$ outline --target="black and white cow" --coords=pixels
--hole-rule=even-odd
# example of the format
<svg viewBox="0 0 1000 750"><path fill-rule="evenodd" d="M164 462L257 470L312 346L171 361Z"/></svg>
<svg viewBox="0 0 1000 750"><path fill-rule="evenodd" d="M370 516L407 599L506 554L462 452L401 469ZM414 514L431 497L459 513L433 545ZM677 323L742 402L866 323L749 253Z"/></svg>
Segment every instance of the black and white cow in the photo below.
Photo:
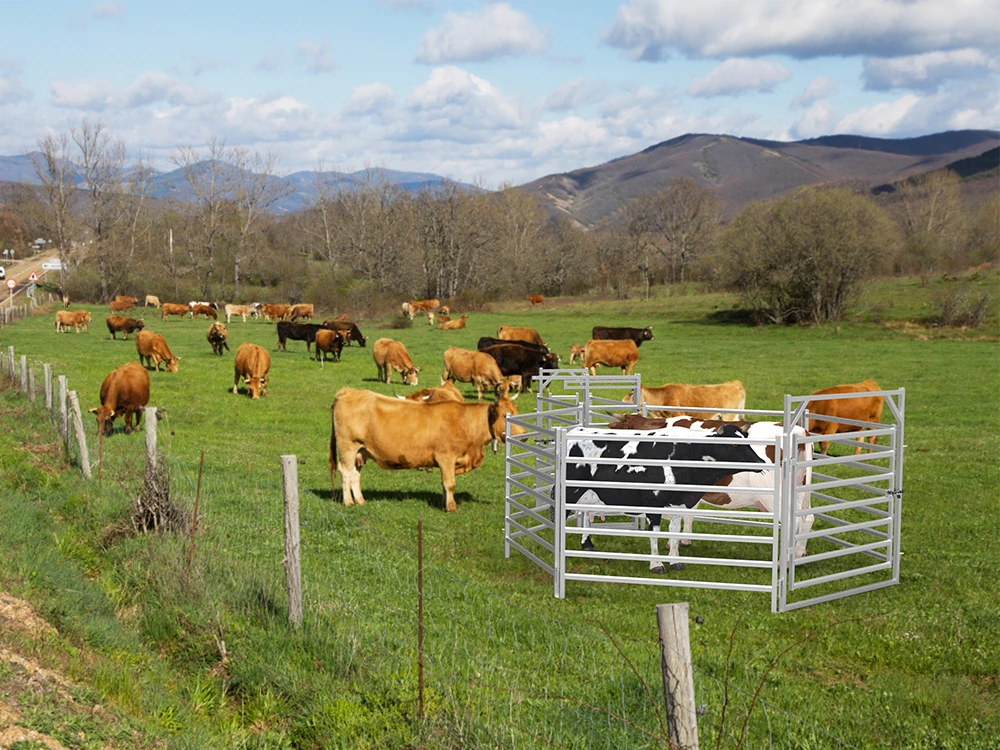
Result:
<svg viewBox="0 0 1000 750"><path fill-rule="evenodd" d="M705 490L631 489L606 486L610 483L638 483L648 485L690 485L709 486L740 471L761 471L757 469L715 467L715 463L763 464L764 462L751 445L732 442L692 443L684 439L714 437L746 440L747 434L734 424L724 424L712 433L674 427L657 430L616 430L576 428L568 433L568 458L566 462L566 480L585 482L591 486L566 486L566 503L602 504L608 506L638 506L650 508L646 514L652 531L659 532L662 514L670 515L669 532L679 533L681 529L681 513L668 511L695 508ZM651 537L651 573L664 573L665 569L658 557L658 537ZM697 467L649 465L650 460L701 462ZM676 559L679 549L679 537L669 539L669 555ZM589 462L585 459L621 459L627 463L618 465ZM592 551L596 548L587 533L581 539L582 549ZM683 563L674 562L670 568L684 569ZM649 440L650 435L671 440Z"/></svg>

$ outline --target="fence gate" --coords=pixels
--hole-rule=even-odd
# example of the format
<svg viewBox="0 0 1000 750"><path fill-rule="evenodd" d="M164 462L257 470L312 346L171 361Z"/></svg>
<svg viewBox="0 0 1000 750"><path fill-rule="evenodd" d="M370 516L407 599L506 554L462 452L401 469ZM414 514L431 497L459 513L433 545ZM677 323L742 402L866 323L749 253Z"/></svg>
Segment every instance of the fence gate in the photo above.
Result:
<svg viewBox="0 0 1000 750"><path fill-rule="evenodd" d="M772 611L785 611L895 584L899 581L899 532L902 471L904 390L823 396L785 396L784 411L744 410L745 418L771 422L774 438L750 441L775 457L766 487L748 490L762 508L770 504L770 510L699 508L688 512L703 529L682 535L698 546L678 558L688 566L684 572L671 571L665 576L636 575L637 562L668 557L636 552L620 543L617 551L581 551L581 536L590 531L609 541L627 537L663 543L682 534L678 531L647 531L642 516L612 522L591 520L597 514L615 515L609 508L579 502L566 508L566 463L570 441L605 427L619 413L666 411L622 401L626 394L639 393L640 376L590 376L581 370L541 371L536 413L509 417L508 422L525 428L525 434L507 437L505 491L505 557L515 549L553 577L553 595L564 597L566 581L606 582L770 592ZM808 412L809 401L881 395L891 411L891 423L877 424L830 417L852 431L830 436L810 435L803 429L816 414ZM821 440L849 449L848 455L824 456L818 452ZM615 572L594 572L587 559L609 562ZM807 550L806 556L795 557L797 546ZM875 436L882 444L865 442ZM708 436L690 442L712 441ZM704 570L720 571L709 576Z"/></svg>

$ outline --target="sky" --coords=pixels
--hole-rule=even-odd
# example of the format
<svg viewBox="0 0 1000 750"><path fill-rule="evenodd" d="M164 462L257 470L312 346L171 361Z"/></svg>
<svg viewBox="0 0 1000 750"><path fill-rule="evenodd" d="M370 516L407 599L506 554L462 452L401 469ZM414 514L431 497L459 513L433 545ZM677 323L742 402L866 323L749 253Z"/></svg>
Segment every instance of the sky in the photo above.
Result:
<svg viewBox="0 0 1000 750"><path fill-rule="evenodd" d="M97 120L134 155L143 154L166 172L178 147L202 148L211 139L277 156L280 174L316 169L350 171L372 167L431 173L492 188L602 163L687 133L710 133L791 141L831 134L907 137L965 128L1000 129L1000 0L535 0L531 2L441 2L434 0L341 0L337 2L128 2L0 2L5 33L0 44L0 155L14 155L36 150L39 138Z"/></svg>

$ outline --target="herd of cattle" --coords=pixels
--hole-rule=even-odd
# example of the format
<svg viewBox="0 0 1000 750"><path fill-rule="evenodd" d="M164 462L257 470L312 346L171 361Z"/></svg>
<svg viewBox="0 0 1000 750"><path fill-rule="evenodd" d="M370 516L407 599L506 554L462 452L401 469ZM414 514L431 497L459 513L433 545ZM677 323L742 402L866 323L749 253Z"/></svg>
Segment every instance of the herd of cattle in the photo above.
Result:
<svg viewBox="0 0 1000 750"><path fill-rule="evenodd" d="M363 504L359 471L369 458L385 469L440 468L445 509L453 512L455 476L481 466L487 444L505 441L507 414L517 415L516 394L530 390L541 369L557 369L561 360L532 328L499 326L496 337L481 336L474 351L451 346L444 351L441 385L394 398L355 388L340 388L333 402L329 465L331 486L340 471L344 505ZM746 406L746 392L740 380L711 385L667 384L627 396L624 401L673 408L671 419L649 420L634 414L612 428L669 435L671 441L636 442L575 438L569 454L582 460L569 465L567 479L615 477L615 465L586 463L596 456L634 460L694 457L703 462L754 464L774 461L761 447L725 443L715 446L683 442L684 435L773 439L781 423L737 422ZM145 304L160 307L163 322L171 315L212 318L206 338L216 356L229 351L227 326L233 316L258 317L276 324L279 350L287 351L287 340L304 341L318 362L339 361L343 347L368 342L356 324L342 315L315 325L313 305L225 305L226 324L218 320L217 306L209 303L170 304L149 296ZM607 505L649 505L648 519L657 530L662 512L671 507L671 531L679 530L680 512L702 502L731 509L754 504L767 512L771 496L758 490L773 488L773 471L722 469L707 464L692 469L674 468L669 483L719 486L717 492L656 492L645 490L567 490L567 503L595 495ZM124 314L138 303L135 297L117 297L111 304L107 322L110 338L134 336L139 362L128 362L106 375L100 390L100 406L92 410L103 434L111 435L113 419L123 417L127 434L138 424L150 395L150 369L178 372L180 360L171 351L163 335L147 330L143 321ZM570 364L578 360L592 374L602 365L631 375L643 343L654 339L651 328L593 327L589 341L570 349ZM271 359L265 348L246 341L235 352L233 394L242 380L253 400L266 395ZM404 384L417 387L419 371L402 342L382 337L371 346L379 382L388 383L396 371ZM879 396L810 402L810 412L840 419L880 423L883 399ZM465 327L467 316L451 321L449 309L433 299L403 303L402 312L410 318L422 314L445 331ZM85 310L58 310L55 330L87 331L92 316ZM808 433L827 435L857 429L842 421L809 420ZM815 394L879 391L878 385L872 380L819 390ZM647 483L668 482L669 468L653 465L641 480ZM469 383L477 389L477 403L466 403L455 382ZM483 403L483 390L496 394L493 403ZM671 556L684 540L671 539ZM529 298L532 306L544 303L544 297ZM593 548L590 538L583 536L584 548ZM651 539L652 553L657 554L655 537ZM808 484L808 473L796 478ZM811 524L811 515L798 522ZM692 531L687 517L685 533ZM820 445L825 455L829 442ZM650 568L662 572L658 562ZM524 432L515 425L512 434Z"/></svg>

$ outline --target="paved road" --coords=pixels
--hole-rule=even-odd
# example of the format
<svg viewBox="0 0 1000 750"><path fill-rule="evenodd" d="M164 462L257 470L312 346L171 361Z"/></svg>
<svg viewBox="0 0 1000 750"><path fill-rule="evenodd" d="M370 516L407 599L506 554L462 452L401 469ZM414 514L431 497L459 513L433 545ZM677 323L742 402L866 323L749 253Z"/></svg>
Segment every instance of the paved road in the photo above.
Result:
<svg viewBox="0 0 1000 750"><path fill-rule="evenodd" d="M7 279L15 279L18 285L11 295L5 286L0 286L0 292L2 296L0 300L0 306L14 304L24 304L26 298L24 296L29 283L28 278L32 272L36 273L40 281L48 274L53 273L53 280L58 280L58 272L50 272L43 269L42 265L52 257L52 251L46 251L29 258L2 262L6 270Z"/></svg>

